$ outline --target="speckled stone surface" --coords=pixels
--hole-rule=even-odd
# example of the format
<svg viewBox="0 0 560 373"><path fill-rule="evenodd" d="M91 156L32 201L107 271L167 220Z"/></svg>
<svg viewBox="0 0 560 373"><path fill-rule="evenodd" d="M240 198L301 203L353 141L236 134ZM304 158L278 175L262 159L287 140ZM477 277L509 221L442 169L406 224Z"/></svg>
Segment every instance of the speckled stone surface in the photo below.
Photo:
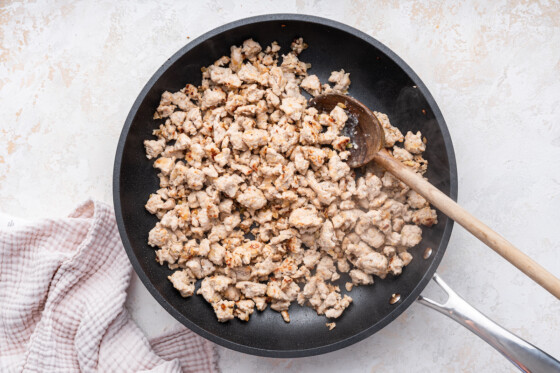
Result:
<svg viewBox="0 0 560 373"><path fill-rule="evenodd" d="M285 1L159 1L155 2L107 1L0 3L0 211L20 217L31 218L63 215L89 196L112 203L111 175L117 140L129 109L143 85L168 56L199 35L224 23L248 16L268 13L293 12L318 15L346 23L375 37L399 54L421 77L433 94L447 121L454 142L459 172L459 203L560 277L560 31L560 4L555 1L491 1L415 2L350 0L318 1ZM481 340L436 312L415 303L393 323L375 335L346 349L317 357L286 360L254 357L219 348L221 369L225 372L304 372L479 371L500 372L513 370L510 364ZM555 356L560 358L560 303L458 226L438 272L458 293L496 321ZM176 327L177 323L153 300L135 276L127 303L132 315L150 337ZM432 285L425 293L438 293Z"/></svg>

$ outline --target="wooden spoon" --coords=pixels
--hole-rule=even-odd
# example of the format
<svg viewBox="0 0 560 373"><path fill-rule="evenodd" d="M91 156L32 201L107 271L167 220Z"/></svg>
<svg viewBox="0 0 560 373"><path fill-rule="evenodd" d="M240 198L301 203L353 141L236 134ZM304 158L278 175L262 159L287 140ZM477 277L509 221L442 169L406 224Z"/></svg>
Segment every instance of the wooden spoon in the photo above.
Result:
<svg viewBox="0 0 560 373"><path fill-rule="evenodd" d="M458 223L483 242L560 300L560 280L554 276L540 265L509 242L469 213L450 198L431 184L420 175L394 158L384 147L384 132L378 120L371 110L354 98L339 94L324 94L310 100L310 105L315 107L320 111L330 112L337 104L347 111L349 118L344 130L351 139L353 145L350 149L349 166L357 169L373 160L425 198L429 202L443 213Z"/></svg>

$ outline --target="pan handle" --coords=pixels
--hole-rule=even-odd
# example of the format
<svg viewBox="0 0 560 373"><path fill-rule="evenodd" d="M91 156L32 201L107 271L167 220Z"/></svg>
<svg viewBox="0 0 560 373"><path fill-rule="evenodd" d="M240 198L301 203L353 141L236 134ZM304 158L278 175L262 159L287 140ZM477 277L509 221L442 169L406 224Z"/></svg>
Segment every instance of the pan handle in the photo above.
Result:
<svg viewBox="0 0 560 373"><path fill-rule="evenodd" d="M491 320L469 304L449 287L439 276L438 274L434 274L433 279L447 294L448 298L443 305L421 295L418 299L418 302L443 314L449 317L468 329L493 347L497 350L520 370L524 372L560 372L560 362L545 352L503 328Z"/></svg>

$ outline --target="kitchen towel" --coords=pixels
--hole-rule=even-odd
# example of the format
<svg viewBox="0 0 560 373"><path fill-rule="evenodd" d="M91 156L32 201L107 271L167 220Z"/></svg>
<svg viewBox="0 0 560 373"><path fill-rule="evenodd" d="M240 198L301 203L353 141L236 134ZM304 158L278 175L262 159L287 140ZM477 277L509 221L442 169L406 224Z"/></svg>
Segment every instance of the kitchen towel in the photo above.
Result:
<svg viewBox="0 0 560 373"><path fill-rule="evenodd" d="M186 329L149 341L131 319L124 305L132 269L121 243L112 208L103 203L88 201L76 209L68 218L43 220L16 224L11 220L0 226L0 372L32 371L37 372L92 372L215 372L217 360L213 344Z"/></svg>

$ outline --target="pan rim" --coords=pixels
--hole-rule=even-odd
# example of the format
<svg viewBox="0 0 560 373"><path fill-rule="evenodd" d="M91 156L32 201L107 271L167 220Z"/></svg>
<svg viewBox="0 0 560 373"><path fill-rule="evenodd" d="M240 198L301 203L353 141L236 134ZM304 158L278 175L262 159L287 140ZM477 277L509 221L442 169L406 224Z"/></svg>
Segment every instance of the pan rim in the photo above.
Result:
<svg viewBox="0 0 560 373"><path fill-rule="evenodd" d="M144 285L160 305L179 322L206 339L225 347L244 353L266 357L294 358L318 355L344 348L360 341L378 332L402 314L418 297L430 280L438 267L446 250L454 223L450 218L444 228L439 250L421 279L407 297L403 299L391 313L366 329L345 339L322 346L308 349L279 350L256 348L232 342L203 329L188 319L180 312L168 303L153 285L141 266L126 233L124 220L121 208L120 187L121 166L126 139L138 109L153 86L169 67L185 54L203 42L221 33L249 24L274 21L299 21L327 26L346 32L376 47L403 70L416 85L426 100L432 111L441 131L449 163L450 181L450 197L456 201L458 192L457 166L453 145L449 131L440 109L425 85L415 72L397 55L381 42L359 30L339 22L321 17L302 14L278 13L255 16L234 21L211 30L201 35L181 48L163 63L143 87L133 104L126 118L118 143L115 158L113 174L113 200L117 225L124 248L135 271Z"/></svg>

